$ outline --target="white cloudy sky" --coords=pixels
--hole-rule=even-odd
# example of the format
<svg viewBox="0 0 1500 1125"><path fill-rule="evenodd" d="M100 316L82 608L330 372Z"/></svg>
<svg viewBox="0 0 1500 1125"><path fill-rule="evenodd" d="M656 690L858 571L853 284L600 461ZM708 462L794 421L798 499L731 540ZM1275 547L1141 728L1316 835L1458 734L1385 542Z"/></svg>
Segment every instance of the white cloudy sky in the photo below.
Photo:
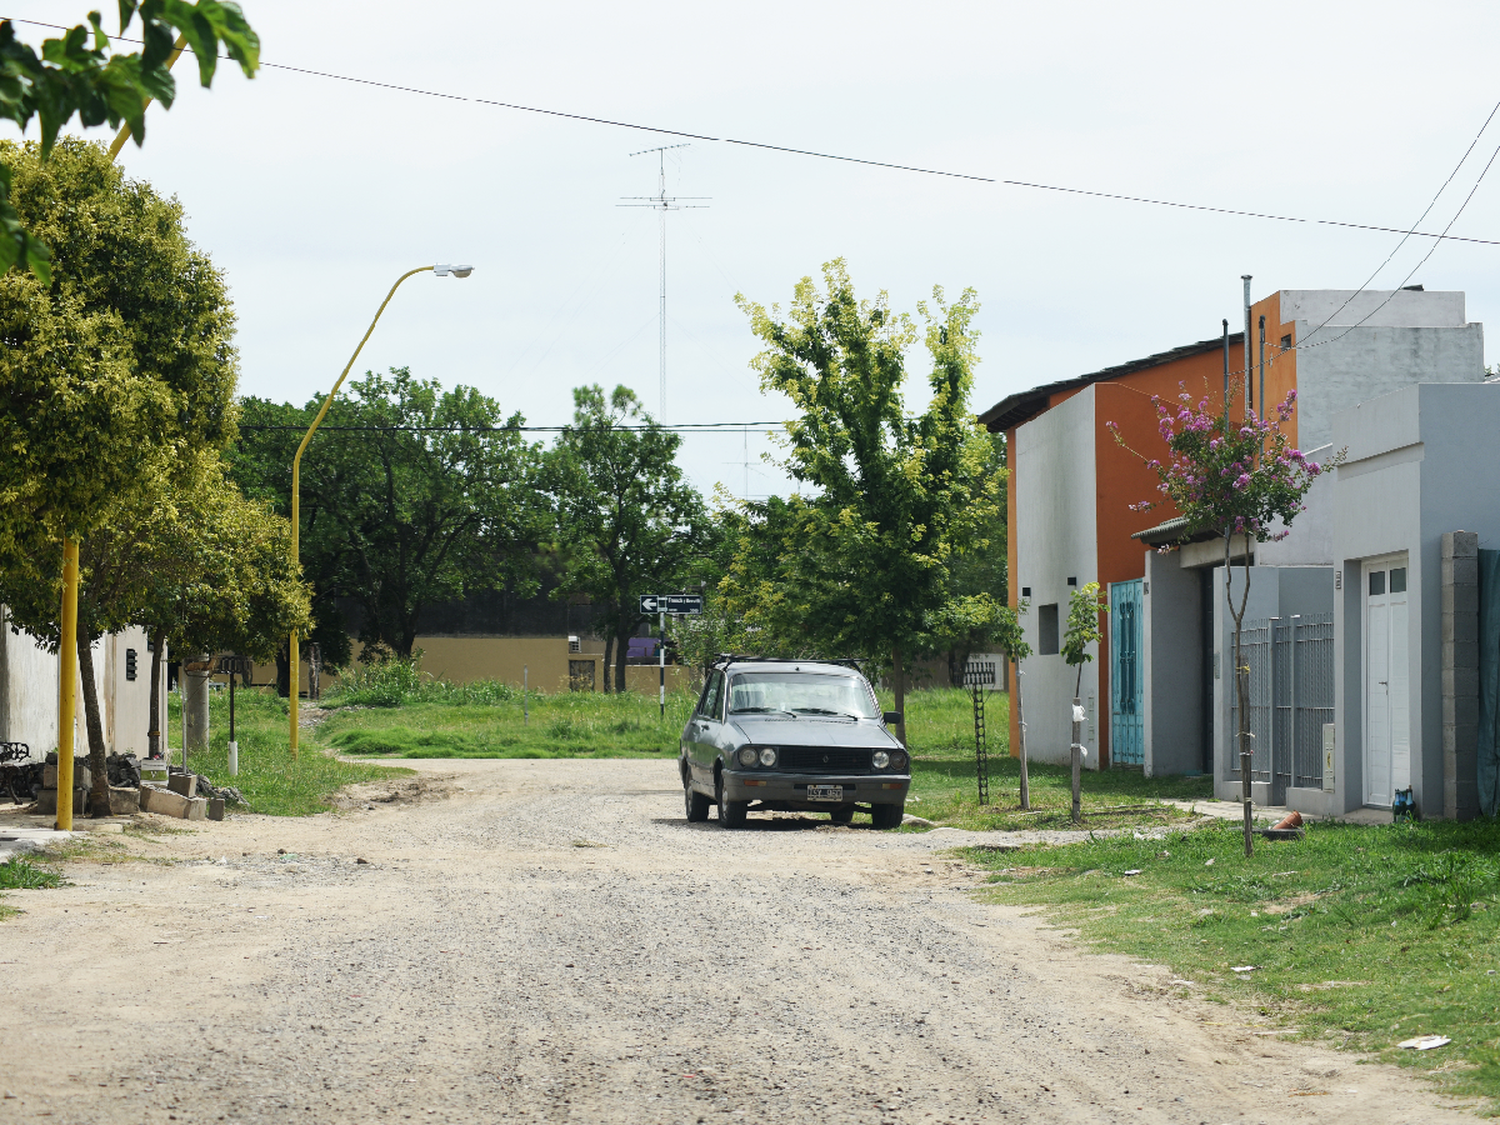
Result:
<svg viewBox="0 0 1500 1125"><path fill-rule="evenodd" d="M478 267L467 282L416 277L402 289L361 357L360 369L409 364L421 376L474 385L541 426L568 421L574 385L627 383L658 411L658 215L616 204L657 190L655 158L629 154L681 138L480 104L475 98L975 175L1390 227L1416 222L1500 99L1494 63L1500 7L1484 2L1267 2L1259 5L969 2L549 3L243 0L267 62L470 98L447 100L267 67L252 83L228 69L208 92L182 67L179 104L150 118L148 144L121 157L129 172L183 201L192 235L226 274L239 310L243 392L302 401L331 385L394 277L414 265L454 259ZM1358 287L1393 251L1397 236L1152 207L697 141L667 155L668 193L711 197L709 208L669 215L668 423L782 419L787 403L763 396L746 362L757 349L732 296L785 302L796 279L843 255L859 288L909 310L936 285L976 289L983 305L976 410L1018 390L1217 335L1222 316L1237 324L1242 274L1253 273L1256 297L1277 288ZM760 433L688 437L681 460L698 486L759 494L780 486ZM1500 247L1443 243L1411 281L1469 293L1469 319L1500 323ZM1462 204L1500 142L1498 115L1421 227L1440 231ZM1452 233L1500 240L1500 167L1479 186ZM4 15L56 23L77 22L84 5L58 0L10 0ZM1399 285L1432 243L1411 239L1375 282Z"/></svg>

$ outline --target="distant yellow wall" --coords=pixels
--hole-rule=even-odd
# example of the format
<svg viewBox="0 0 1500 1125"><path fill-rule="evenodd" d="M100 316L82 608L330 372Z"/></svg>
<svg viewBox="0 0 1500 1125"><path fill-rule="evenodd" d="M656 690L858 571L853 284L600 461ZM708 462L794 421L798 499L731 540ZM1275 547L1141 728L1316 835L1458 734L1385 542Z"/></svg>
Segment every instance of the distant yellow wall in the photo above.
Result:
<svg viewBox="0 0 1500 1125"><path fill-rule="evenodd" d="M575 671L580 675L576 690L604 690L603 652L599 651L570 653L565 637L418 636L413 647L421 653L419 667L423 673L459 684L489 679L521 688L524 679L531 689L551 694L570 690L570 677ZM659 672L656 665L627 665L626 690L654 696L659 690ZM697 682L692 669L676 665L666 666L667 690L696 690ZM275 665L256 666L254 682L275 682ZM323 692L332 689L337 678L325 671L319 679ZM303 689L305 693L307 665L302 663ZM586 643L591 649L602 647L600 642ZM353 646L357 663L361 645Z"/></svg>

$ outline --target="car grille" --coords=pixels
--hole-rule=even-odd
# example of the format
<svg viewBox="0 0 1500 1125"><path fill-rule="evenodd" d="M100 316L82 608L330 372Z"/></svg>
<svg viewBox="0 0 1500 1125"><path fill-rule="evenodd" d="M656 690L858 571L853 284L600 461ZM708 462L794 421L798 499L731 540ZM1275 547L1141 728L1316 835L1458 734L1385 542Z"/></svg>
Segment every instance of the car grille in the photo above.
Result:
<svg viewBox="0 0 1500 1125"><path fill-rule="evenodd" d="M872 773L871 758L872 750L866 749L808 747L783 747L778 752L778 768L791 772L824 773Z"/></svg>

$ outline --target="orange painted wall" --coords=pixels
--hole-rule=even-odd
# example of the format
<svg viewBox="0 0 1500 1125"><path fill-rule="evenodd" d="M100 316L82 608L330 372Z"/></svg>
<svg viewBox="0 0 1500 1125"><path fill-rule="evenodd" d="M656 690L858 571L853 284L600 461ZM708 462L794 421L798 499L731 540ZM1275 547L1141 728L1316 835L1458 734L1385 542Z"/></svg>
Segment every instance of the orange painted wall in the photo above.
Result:
<svg viewBox="0 0 1500 1125"><path fill-rule="evenodd" d="M1260 393L1261 367L1264 362L1265 400L1274 410L1297 385L1295 322L1282 323L1280 313L1280 295L1279 290L1251 306L1251 323L1253 332L1252 355L1257 398ZM1297 414L1295 410L1285 428L1293 444L1297 445ZM1262 354L1259 339L1259 318L1263 314L1266 318L1266 343ZM1290 348L1283 348L1282 340L1290 341ZM1266 413L1258 402L1257 413Z"/></svg>

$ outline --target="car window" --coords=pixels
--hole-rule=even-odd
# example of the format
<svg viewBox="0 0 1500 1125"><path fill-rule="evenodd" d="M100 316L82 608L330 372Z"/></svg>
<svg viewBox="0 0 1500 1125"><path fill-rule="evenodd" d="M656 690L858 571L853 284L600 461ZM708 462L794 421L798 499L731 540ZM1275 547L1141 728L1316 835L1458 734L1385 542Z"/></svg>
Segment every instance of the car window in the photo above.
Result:
<svg viewBox="0 0 1500 1125"><path fill-rule="evenodd" d="M719 672L713 672L709 677L698 707L698 713L701 717L714 719L718 717L719 707L719 700L723 684L723 674Z"/></svg>
<svg viewBox="0 0 1500 1125"><path fill-rule="evenodd" d="M861 677L853 675L800 672L749 672L731 676L729 683L729 709L733 713L779 712L841 715L860 718L878 718L881 713L868 683Z"/></svg>

